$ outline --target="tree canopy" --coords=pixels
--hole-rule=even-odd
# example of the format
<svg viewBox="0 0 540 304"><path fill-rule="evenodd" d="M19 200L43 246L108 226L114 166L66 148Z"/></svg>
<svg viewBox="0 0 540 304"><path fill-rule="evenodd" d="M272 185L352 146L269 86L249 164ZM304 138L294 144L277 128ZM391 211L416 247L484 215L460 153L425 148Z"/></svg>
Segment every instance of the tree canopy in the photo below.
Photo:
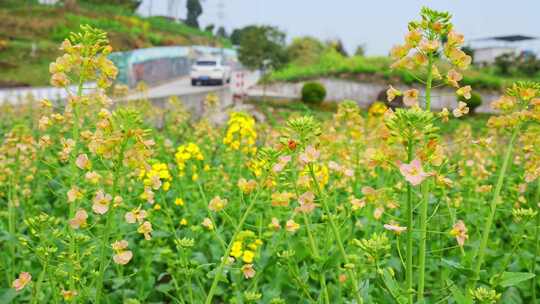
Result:
<svg viewBox="0 0 540 304"><path fill-rule="evenodd" d="M265 67L265 63L267 63L267 67L278 68L284 65L288 60L287 53L285 49L285 42L286 34L275 27L269 26L262 26L252 25L242 29L239 35L240 48L239 49L239 59L246 67L256 69L261 69Z"/></svg>
<svg viewBox="0 0 540 304"><path fill-rule="evenodd" d="M199 16L203 14L203 9L201 5L199 0L188 0L186 4L187 12L186 25L196 28L199 28L199 24L198 20Z"/></svg>

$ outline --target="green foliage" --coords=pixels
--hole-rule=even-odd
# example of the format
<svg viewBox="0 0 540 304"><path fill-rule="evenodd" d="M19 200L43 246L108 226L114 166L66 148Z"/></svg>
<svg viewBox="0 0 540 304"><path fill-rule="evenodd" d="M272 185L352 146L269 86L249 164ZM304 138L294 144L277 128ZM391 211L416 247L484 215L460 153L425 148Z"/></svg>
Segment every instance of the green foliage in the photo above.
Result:
<svg viewBox="0 0 540 304"><path fill-rule="evenodd" d="M245 28L240 28L242 29L235 29L231 32L230 39L232 44L234 45L238 45L240 44L240 40L242 33L244 29Z"/></svg>
<svg viewBox="0 0 540 304"><path fill-rule="evenodd" d="M308 82L303 85L301 92L301 98L303 102L310 104L319 104L323 102L326 96L326 91L325 87L321 84L317 82Z"/></svg>
<svg viewBox="0 0 540 304"><path fill-rule="evenodd" d="M357 46L357 47L355 51L354 56L365 56L365 45L361 45Z"/></svg>
<svg viewBox="0 0 540 304"><path fill-rule="evenodd" d="M222 26L220 26L217 31L216 34L218 37L227 38L228 36L226 29Z"/></svg>
<svg viewBox="0 0 540 304"><path fill-rule="evenodd" d="M97 6L106 5L110 5L123 7L127 9L132 12L134 12L143 0L84 0L79 2L85 2L92 5Z"/></svg>
<svg viewBox="0 0 540 304"><path fill-rule="evenodd" d="M295 81L325 76L330 76L348 73L361 73L374 74L384 70L384 67L389 65L385 57L373 57L369 58L361 57L343 57L340 53L333 49L327 49L322 55L316 63L309 65L300 65L292 63L279 70L273 72L270 76L270 81Z"/></svg>
<svg viewBox="0 0 540 304"><path fill-rule="evenodd" d="M268 67L276 69L282 66L288 61L287 54L285 50L285 34L275 27L269 26L262 26L252 25L243 29L239 35L240 37L240 47L238 51L239 59L242 64L249 68L256 69L262 69ZM268 64L264 65L266 61Z"/></svg>
<svg viewBox="0 0 540 304"><path fill-rule="evenodd" d="M513 65L514 60L514 56L512 54L506 53L507 54L503 54L496 57L495 60L494 64L498 70L498 73L502 75L511 75L511 68Z"/></svg>
<svg viewBox="0 0 540 304"><path fill-rule="evenodd" d="M214 24L211 24L207 25L204 29L205 32L213 33L215 28L215 25Z"/></svg>
<svg viewBox="0 0 540 304"><path fill-rule="evenodd" d="M482 99L481 95L473 91L472 93L471 91L471 97L470 99L466 99L462 96L457 96L458 101L461 101L466 103L469 108L471 113L474 113L476 108L478 108L482 103Z"/></svg>
<svg viewBox="0 0 540 304"><path fill-rule="evenodd" d="M534 273L520 272L504 272L500 278L499 286L506 287L515 286L524 281L526 281L535 278L536 275Z"/></svg>
<svg viewBox="0 0 540 304"><path fill-rule="evenodd" d="M199 24L198 20L199 16L203 13L203 9L201 5L199 0L188 0L186 4L187 12L186 24L189 26L196 28L199 28Z"/></svg>
<svg viewBox="0 0 540 304"><path fill-rule="evenodd" d="M419 83L416 77L405 71L390 69L390 59L387 57L368 57L360 56L344 57L334 50L325 50L319 60L312 64L308 65L303 65L293 62L276 71L272 72L269 77L269 81L296 81L305 80L322 77L352 77L360 75L365 75L369 76L374 80L396 78L405 84L409 84ZM476 89L486 89L499 90L520 79L518 76L503 77L486 68L473 68L463 74L462 85L470 85Z"/></svg>
<svg viewBox="0 0 540 304"><path fill-rule="evenodd" d="M534 54L522 54L518 56L514 54L510 53L506 53L496 57L493 65L497 74L504 76L517 76L532 77L536 77L540 76L540 60L538 60Z"/></svg>
<svg viewBox="0 0 540 304"><path fill-rule="evenodd" d="M60 6L38 5L36 1L25 1L24 5L18 0L5 0L0 2L0 37L12 37L0 56L0 86L23 86L28 85L43 86L49 83L47 75L48 65L59 55L58 44L72 32L78 30L80 25L87 24L95 28L100 28L107 32L112 44L114 51L122 51L136 48L169 45L209 45L230 47L231 43L225 37L216 37L212 34L162 17L143 18L135 15L128 7L117 3L113 0L106 3L97 4L79 0L77 10L68 12Z"/></svg>
<svg viewBox="0 0 540 304"><path fill-rule="evenodd" d="M340 54L345 57L347 57L349 56L341 39L336 39L334 40L329 40L327 43L328 47L332 49L333 49Z"/></svg>
<svg viewBox="0 0 540 304"><path fill-rule="evenodd" d="M292 43L287 47L287 53L290 60L292 62L299 65L308 65L317 63L320 58L325 50L325 46L322 42L315 38L308 36L293 39Z"/></svg>

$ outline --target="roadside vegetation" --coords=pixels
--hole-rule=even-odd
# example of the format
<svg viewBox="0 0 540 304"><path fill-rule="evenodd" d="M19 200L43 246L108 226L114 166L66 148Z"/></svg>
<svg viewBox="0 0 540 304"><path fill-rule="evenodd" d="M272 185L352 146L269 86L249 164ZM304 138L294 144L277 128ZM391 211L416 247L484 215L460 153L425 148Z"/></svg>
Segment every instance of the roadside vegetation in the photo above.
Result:
<svg viewBox="0 0 540 304"><path fill-rule="evenodd" d="M391 69L392 61L390 57L380 56L376 57L356 56L352 56L348 57L344 56L333 49L329 49L322 52L319 56L313 55L306 56L316 58L308 63L294 60L285 66L272 72L268 77L267 81L301 81L326 77L331 77L370 82L391 82L395 84L399 83L411 85L418 82L416 78L406 71ZM473 67L463 74L463 83L473 86L478 89L483 89L500 90L519 80L540 80L540 74L528 75L518 73L512 74L501 74L496 66L492 67Z"/></svg>
<svg viewBox="0 0 540 304"><path fill-rule="evenodd" d="M133 13L133 6L124 5L125 0L121 1L103 1L99 0L77 1L75 8L64 5L53 6L39 5L35 0L2 0L0 4L0 87L13 86L24 86L28 85L37 86L50 85L47 76L49 62L53 61L61 53L57 46L70 32L77 31L82 24L86 24L106 30L110 38L111 44L115 51L120 51L157 46L180 45L205 45L230 47L232 43L226 38L215 36L211 31L207 31L173 21L163 17L140 18ZM196 20L197 15L190 18Z"/></svg>
<svg viewBox="0 0 540 304"><path fill-rule="evenodd" d="M259 69L263 68L270 71L264 81L286 81L290 82L311 80L323 77L332 77L369 82L413 84L420 84L418 79L426 76L421 74L413 75L409 72L398 68L394 70L391 66L393 62L389 56L364 56L364 45L358 46L353 55L348 54L340 40L321 41L314 37L307 36L294 38L290 44L285 44L285 33L281 32L278 28L266 26L251 26L235 32L231 36L240 46L240 59L246 66ZM496 59L493 64L481 67L473 66L463 74L462 83L473 86L477 89L500 90L519 80L540 80L540 61L532 53L518 56L502 55ZM273 47L261 48L254 47L259 44L271 44ZM475 54L469 47L463 47L471 57ZM243 35L245 29L251 35ZM262 63L268 59L267 67ZM447 38L441 37L442 41Z"/></svg>

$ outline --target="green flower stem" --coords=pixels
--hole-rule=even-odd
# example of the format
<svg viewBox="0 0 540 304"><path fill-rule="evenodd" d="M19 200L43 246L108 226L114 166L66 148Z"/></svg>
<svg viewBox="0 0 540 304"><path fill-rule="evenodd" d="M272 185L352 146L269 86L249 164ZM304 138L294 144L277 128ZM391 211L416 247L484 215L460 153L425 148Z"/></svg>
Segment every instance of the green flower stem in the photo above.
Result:
<svg viewBox="0 0 540 304"><path fill-rule="evenodd" d="M323 291L324 303L326 304L330 304L329 295L327 287L325 280L325 276L322 272L319 277L320 277L320 281L321 287Z"/></svg>
<svg viewBox="0 0 540 304"><path fill-rule="evenodd" d="M288 269L290 274L293 278L293 279L297 284L300 288L304 294L309 300L310 303L316 303L316 302L310 294L309 292L309 288L302 280L299 274L300 270L299 272L298 265L296 264L293 265L289 260L289 265Z"/></svg>
<svg viewBox="0 0 540 304"><path fill-rule="evenodd" d="M311 230L311 223L309 218L307 214L303 212L303 218L307 233L310 246L313 256L313 258L317 261L319 261L320 257L319 251L314 239L313 234ZM320 278L321 289L326 293L326 300L328 300L328 291L327 291L325 275L321 273ZM295 186L295 191L296 197L300 196L298 189L299 188ZM297 179L297 178L296 174L293 179L294 180L290 180L291 183L296 185L297 184L293 181Z"/></svg>
<svg viewBox="0 0 540 304"><path fill-rule="evenodd" d="M419 250L418 265L419 263L418 276L417 299L420 303L424 300L425 278L426 247L427 233L427 218L429 198L429 185L427 180L422 186L422 197L420 215L420 233L421 233L419 246ZM432 52L428 56L427 77L425 91L426 111L431 111L431 94L433 74L432 69L434 62ZM408 229L412 229L411 225Z"/></svg>
<svg viewBox="0 0 540 304"><path fill-rule="evenodd" d="M226 244L223 237L220 234L216 226L212 231L218 240L223 250L226 250ZM202 198L203 202L207 203L208 201L204 189L203 190L202 185L199 181L197 184L198 186L199 192ZM213 216L211 211L208 208L207 211L208 218L210 218L212 222L212 223L216 223ZM202 206L206 207L206 204ZM243 199L240 200L243 201Z"/></svg>
<svg viewBox="0 0 540 304"><path fill-rule="evenodd" d="M320 255L316 244L314 240L312 232L310 226L311 225L310 221L308 217L304 212L303 215L305 225L312 253L314 255L314 259L318 261L320 259ZM328 292L325 275L322 272L319 279L321 287L324 296L325 302L323 302L329 304L329 297Z"/></svg>
<svg viewBox="0 0 540 304"><path fill-rule="evenodd" d="M540 246L539 242L540 238L540 212L538 212L536 216L535 230L534 247L535 249L533 258L531 262L531 268L530 272L536 274L537 257L540 250ZM532 293L532 299L533 299L532 303L537 303L537 284L538 278L536 277L532 279L532 287L531 285ZM540 204L540 178L537 178L537 184L536 193L533 202L535 204Z"/></svg>
<svg viewBox="0 0 540 304"><path fill-rule="evenodd" d="M311 225L308 215L302 212L303 216L304 224L305 224L309 242L312 253L313 254L315 259L318 260L320 257L319 253L318 248L314 240L312 231L311 230ZM289 180L292 184L297 185L294 181L298 178L295 173L292 179ZM296 185L294 189L297 198L298 196L299 198L300 194Z"/></svg>
<svg viewBox="0 0 540 304"><path fill-rule="evenodd" d="M433 77L432 72L433 63L434 65L433 55L430 53L428 56L427 76L425 92L425 97L426 105L425 110L427 111L431 111L431 97L432 81Z"/></svg>
<svg viewBox="0 0 540 304"><path fill-rule="evenodd" d="M79 173L76 164L76 159L78 155L79 127L78 105L74 102L72 112L73 110L73 121L72 132L71 136L75 144L73 150L71 154L70 169L71 176L70 181L70 188L74 185L79 178L75 172ZM69 237L69 246L70 258L74 260L76 253L76 247L77 247L74 230L67 226ZM69 217L70 219L74 217L76 210L76 201L69 203ZM71 274L69 277L69 286L70 290L76 290L74 277ZM82 90L83 82L82 77L80 77L77 92L77 96L80 97L82 96ZM71 268L72 273L75 273L75 263L76 262L72 261ZM73 300L75 304L78 302L78 298L75 296Z"/></svg>
<svg viewBox="0 0 540 304"><path fill-rule="evenodd" d="M227 246L225 252L217 269L210 289L206 298L205 303L207 304L211 304L214 295L216 291L217 286L219 279L222 274L224 266L227 261L230 254L231 249L234 242L242 228L244 223L251 212L257 200L258 195L262 191L258 191L254 198L251 201L239 222L232 237Z"/></svg>
<svg viewBox="0 0 540 304"><path fill-rule="evenodd" d="M310 245L311 249L315 259L318 260L320 257L317 246L315 243L310 227L311 224L308 217L305 213L303 213L303 217L306 228L307 234L308 234L308 238Z"/></svg>
<svg viewBox="0 0 540 304"><path fill-rule="evenodd" d="M418 262L419 266L417 296L418 303L424 299L425 277L426 255L427 226L427 222L429 197L429 182L427 179L422 186L422 197L420 213L420 237Z"/></svg>
<svg viewBox="0 0 540 304"><path fill-rule="evenodd" d="M180 251L184 252L185 251L182 247L178 245L177 241L180 240L176 227L167 207L163 208L163 212L166 216L168 228L174 233L174 237L176 250L180 253ZM178 292L180 289L178 284L177 271L171 271L172 280L175 288ZM184 267L187 267L187 263L185 260L185 254L180 254L181 260ZM189 294L192 298L191 278L189 274L189 282L190 282L188 290L189 290ZM183 303L184 301L182 293L179 293L179 298ZM190 303L194 301L192 299Z"/></svg>
<svg viewBox="0 0 540 304"><path fill-rule="evenodd" d="M483 228L481 242L476 257L473 277L470 283L469 289L473 289L479 279L484 260L490 232L496 211L497 205L500 200L500 193L503 185L506 172L509 166L513 150L513 146L519 132L520 127L518 124L513 131L506 151L504 157L492 199L490 205L490 212L486 220Z"/></svg>
<svg viewBox="0 0 540 304"><path fill-rule="evenodd" d="M13 191L13 180L11 176L10 178L8 194L8 229L10 238L8 243L9 245L10 258L10 262L7 281L8 282L15 278L15 262L16 258L15 255L16 251L15 246L16 246L15 233L16 209L14 208Z"/></svg>
<svg viewBox="0 0 540 304"><path fill-rule="evenodd" d="M321 200L324 209L328 216L328 220L337 243L338 247L343 259L346 264L350 264L349 259L343 245L339 231L330 211L327 201L323 195L318 182L315 175L314 169L312 164L308 164L309 170L317 195ZM357 304L363 303L363 300L358 291L358 281L355 273L349 268L347 268L347 272L352 281L354 294L356 299Z"/></svg>
<svg viewBox="0 0 540 304"><path fill-rule="evenodd" d="M407 182L407 230L406 263L406 285L407 289L406 291L409 304L414 304L413 293L414 292L413 285L413 237L412 233L413 221L413 211L414 207L413 205L412 190L412 185ZM409 138L407 145L407 154L408 152L407 160L409 164L412 161L414 148L413 141Z"/></svg>
<svg viewBox="0 0 540 304"><path fill-rule="evenodd" d="M37 281L32 291L32 297L31 304L39 303L38 302L38 292L40 291L42 283L44 279L44 277L48 269L48 264L49 260L48 257L47 257L44 262L42 271L41 271Z"/></svg>
<svg viewBox="0 0 540 304"><path fill-rule="evenodd" d="M98 277L96 285L95 304L99 304L101 300L101 296L106 268L108 264L108 260L106 256L107 249L109 245L109 239L110 241L112 227L111 226L113 222L114 207L107 212L107 215L105 221L105 229L101 241L99 262ZM115 165L113 174L112 197L113 201L117 192L118 180L121 175L120 172L123 164L124 158L124 154L127 143L126 140L123 140L120 149L117 162Z"/></svg>

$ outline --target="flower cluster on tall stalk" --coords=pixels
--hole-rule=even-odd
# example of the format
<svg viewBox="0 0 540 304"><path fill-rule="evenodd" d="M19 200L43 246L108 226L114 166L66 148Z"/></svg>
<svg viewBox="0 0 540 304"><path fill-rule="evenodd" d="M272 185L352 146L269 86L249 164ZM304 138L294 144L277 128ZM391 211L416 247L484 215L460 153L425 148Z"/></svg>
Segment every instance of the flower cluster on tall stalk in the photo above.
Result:
<svg viewBox="0 0 540 304"><path fill-rule="evenodd" d="M486 251L488 247L489 239L498 205L502 204L501 199L501 194L507 173L512 165L512 158L518 137L525 125L536 124L540 123L540 83L528 82L517 82L507 89L506 94L491 104L494 109L499 111L500 115L489 117L488 126L501 132L508 137L504 154L502 159L500 165L495 186L493 190L489 207L489 212L483 226L480 244L475 254L476 259L473 270L473 275L468 288L473 289L480 278L481 272L485 259ZM532 171L530 164L523 180L528 183L538 179L538 168L534 168L535 164L534 156L532 159ZM535 230L535 238L537 243L538 227ZM533 298L536 298L536 291L534 291ZM538 194L534 197L538 202ZM533 258L536 259L536 253ZM532 270L536 270L534 266Z"/></svg>
<svg viewBox="0 0 540 304"><path fill-rule="evenodd" d="M533 303L538 300L538 256L540 245L540 178L539 159L540 84L519 81L493 104L498 115L467 117L467 103L433 113L432 89L447 84L466 99L471 88L460 84L462 71L471 61L460 48L464 39L452 29L449 14L422 9L420 22L411 22L405 44L393 50L397 67L412 72L425 87L402 91L392 87L386 92L390 100L402 95L406 107L376 102L365 112L353 101L340 102L334 115L312 110L270 109L267 122L256 121L248 112L228 112L229 120L222 126L211 121L221 103L215 94L205 98L202 116L192 115L177 97L165 104L144 99L124 101L126 87L113 88L114 103L108 96L117 70L106 57L111 50L104 32L85 26L61 45L64 54L51 66L52 82L70 94L66 102L30 99L19 106L0 105L0 218L0 273L3 279L0 298L26 303L262 303L456 303L460 304L510 302ZM136 89L144 94L145 84Z"/></svg>
<svg viewBox="0 0 540 304"><path fill-rule="evenodd" d="M459 86L463 77L460 71L468 68L472 60L461 48L465 37L454 30L449 13L422 8L420 15L422 20L410 22L404 44L395 46L390 53L395 60L392 68L406 70L424 86L422 93L417 89L409 89L403 92L391 86L387 91L388 102L392 102L398 96L402 96L403 103L407 110L399 109L395 113L389 112L387 116L387 126L392 132L391 136L402 143L406 153L406 162L398 166L407 183L407 209L406 213L407 235L406 258L406 290L408 303L413 303L415 294L413 282L417 282L416 296L418 301L424 301L425 288L426 251L429 204L433 189L431 176L437 176L432 172L424 172L427 170L431 171L441 166L444 158L443 148L436 134L435 115L431 114L432 89L446 85L456 88L456 94L468 100L471 96L471 86ZM413 189L421 184L419 223L418 265L415 267L413 262L414 250L414 207L416 199ZM466 103L460 102L452 112L455 117L460 117L469 112ZM443 122L448 120L449 110L444 107L438 115ZM417 279L413 278L413 268L418 268Z"/></svg>
<svg viewBox="0 0 540 304"><path fill-rule="evenodd" d="M56 223L63 223L64 230L53 235L61 236L65 245L53 246L55 254L42 259L42 271L36 284L41 284L45 277L55 271L61 274L62 280L57 282L72 301L78 302L78 297L83 294L97 303L102 302L104 279L112 257L111 249L115 249L114 261L120 265L127 264L131 258L125 240L111 244L118 233L116 229L121 210L128 207L119 189L130 186L129 174L134 172L141 165L150 166L147 162L152 152L153 141L148 138L149 132L140 128L142 121L140 114L135 110L125 108L110 112L111 101L105 93L116 76L117 69L107 57L111 50L105 33L88 26L81 26L81 33L73 34L62 43L61 50L65 53L50 66L52 84L65 89L68 94L67 102L64 107L55 108L46 99L42 103L42 115L39 121L39 162L49 168L47 175L56 177L53 191L58 197L57 203L66 206L65 220ZM96 81L97 89L90 91L86 86L92 81ZM84 262L89 256L93 258L91 263ZM77 90L71 91L70 84L74 84ZM149 221L142 224L147 226Z"/></svg>

